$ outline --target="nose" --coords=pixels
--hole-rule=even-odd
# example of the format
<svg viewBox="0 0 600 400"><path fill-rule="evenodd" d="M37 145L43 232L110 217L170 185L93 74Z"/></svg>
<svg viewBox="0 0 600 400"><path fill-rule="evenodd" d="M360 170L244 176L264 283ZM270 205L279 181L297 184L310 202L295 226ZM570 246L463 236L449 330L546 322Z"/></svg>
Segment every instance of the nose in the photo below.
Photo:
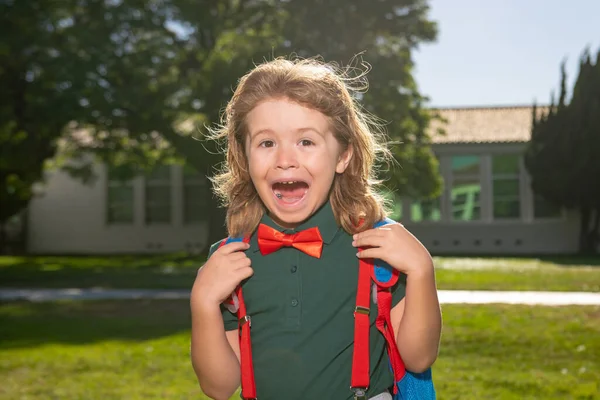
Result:
<svg viewBox="0 0 600 400"><path fill-rule="evenodd" d="M298 158L295 149L291 146L285 145L283 146L279 146L277 150L276 165L277 168L284 169L294 168L298 167Z"/></svg>

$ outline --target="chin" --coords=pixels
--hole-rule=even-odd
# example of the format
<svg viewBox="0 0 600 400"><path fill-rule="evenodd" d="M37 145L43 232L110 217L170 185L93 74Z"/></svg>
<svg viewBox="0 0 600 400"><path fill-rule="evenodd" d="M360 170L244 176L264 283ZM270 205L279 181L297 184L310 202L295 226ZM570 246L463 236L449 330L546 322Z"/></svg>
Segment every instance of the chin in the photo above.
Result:
<svg viewBox="0 0 600 400"><path fill-rule="evenodd" d="M276 206L274 206L269 207L269 214L273 220L281 226L285 228L294 228L302 223L311 217L312 213L309 209L304 210L300 210L293 212L283 212Z"/></svg>

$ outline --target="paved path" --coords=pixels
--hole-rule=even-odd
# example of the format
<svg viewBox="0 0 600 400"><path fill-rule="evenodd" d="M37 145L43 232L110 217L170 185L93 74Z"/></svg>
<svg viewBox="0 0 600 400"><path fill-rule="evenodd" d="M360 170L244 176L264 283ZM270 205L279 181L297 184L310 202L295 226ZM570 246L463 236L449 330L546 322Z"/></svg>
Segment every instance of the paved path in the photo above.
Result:
<svg viewBox="0 0 600 400"><path fill-rule="evenodd" d="M545 292L511 291L483 291L439 290L439 299L442 304L485 304L494 303L540 305L558 306L563 305L600 305L600 293L586 292ZM123 299L185 299L189 297L189 290L176 289L170 290L138 289L79 289L75 288L55 289L0 289L0 301L23 300L38 302L69 299L76 300Z"/></svg>

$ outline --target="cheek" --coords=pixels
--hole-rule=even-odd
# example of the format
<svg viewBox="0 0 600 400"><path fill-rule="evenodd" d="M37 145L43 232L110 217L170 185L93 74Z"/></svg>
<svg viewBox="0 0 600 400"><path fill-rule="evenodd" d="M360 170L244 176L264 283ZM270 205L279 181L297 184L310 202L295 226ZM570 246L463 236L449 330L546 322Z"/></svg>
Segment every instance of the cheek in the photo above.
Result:
<svg viewBox="0 0 600 400"><path fill-rule="evenodd" d="M264 176L266 172L266 165L264 157L262 157L254 152L247 152L248 167L248 171L251 178L256 184L256 179Z"/></svg>

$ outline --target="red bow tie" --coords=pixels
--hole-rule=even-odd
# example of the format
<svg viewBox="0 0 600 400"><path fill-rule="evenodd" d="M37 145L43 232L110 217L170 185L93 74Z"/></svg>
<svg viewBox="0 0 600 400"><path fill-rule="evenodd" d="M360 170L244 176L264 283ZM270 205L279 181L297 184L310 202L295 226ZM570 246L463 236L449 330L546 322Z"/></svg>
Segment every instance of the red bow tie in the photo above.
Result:
<svg viewBox="0 0 600 400"><path fill-rule="evenodd" d="M261 223L258 228L257 238L260 251L263 256L276 251L283 247L293 247L300 250L313 257L320 258L322 249L322 238L318 228L314 227L294 234L286 234Z"/></svg>

